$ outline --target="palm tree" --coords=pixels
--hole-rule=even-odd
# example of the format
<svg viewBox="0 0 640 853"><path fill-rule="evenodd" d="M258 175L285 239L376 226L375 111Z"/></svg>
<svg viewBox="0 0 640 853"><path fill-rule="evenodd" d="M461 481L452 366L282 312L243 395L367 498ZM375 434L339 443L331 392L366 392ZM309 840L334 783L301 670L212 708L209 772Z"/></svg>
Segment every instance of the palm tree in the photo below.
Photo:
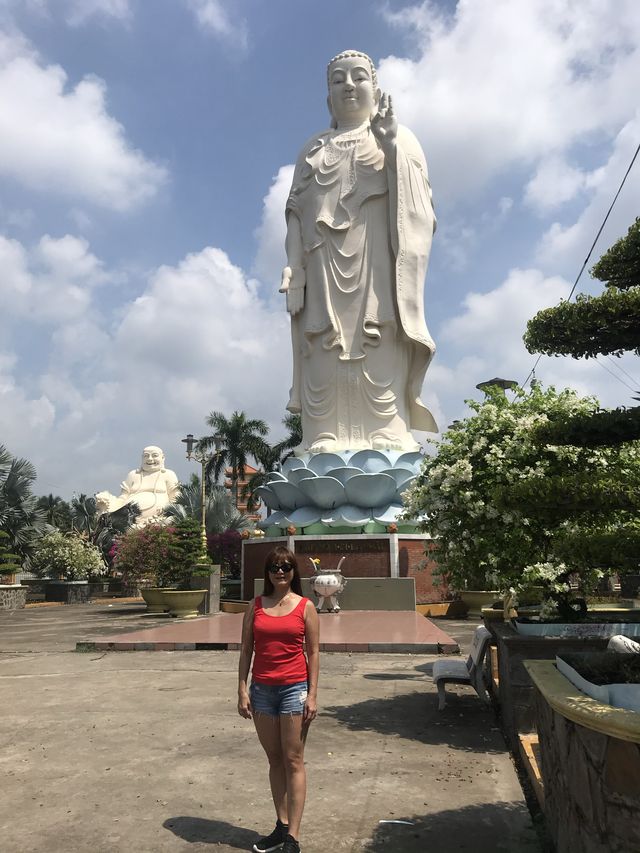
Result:
<svg viewBox="0 0 640 853"><path fill-rule="evenodd" d="M37 499L32 493L32 485L36 478L35 467L28 460L13 457L4 445L0 445L0 529L9 535L8 546L21 557L28 559L35 543L48 529L46 514L38 505Z"/></svg>
<svg viewBox="0 0 640 853"><path fill-rule="evenodd" d="M72 526L77 530L90 536L92 535L95 529L97 521L95 497L91 497L81 492L78 496L74 494L71 503Z"/></svg>
<svg viewBox="0 0 640 853"><path fill-rule="evenodd" d="M72 521L71 509L68 503L59 496L54 496L51 492L49 495L38 498L37 503L38 507L45 511L47 523L63 532L70 530Z"/></svg>
<svg viewBox="0 0 640 853"><path fill-rule="evenodd" d="M257 471L243 488L243 497L250 496L247 505L248 510L254 509L258 504L253 495L258 487L265 484L270 473L278 467L293 454L293 450L301 444L302 440L301 415L288 413L282 421L283 425L287 428L288 434L285 439L273 445L263 442L254 455L261 470Z"/></svg>
<svg viewBox="0 0 640 853"><path fill-rule="evenodd" d="M235 530L239 531L252 527L253 523L251 519L237 509L232 498L221 485L213 485L206 494L205 525L208 534L219 534L229 530ZM200 478L194 473L189 482L181 486L181 490L175 502L165 509L165 516L179 520L188 518L201 519L201 491Z"/></svg>
<svg viewBox="0 0 640 853"><path fill-rule="evenodd" d="M205 452L219 445L220 449L207 465L206 476L216 482L227 467L232 468L231 480L235 504L237 508L239 498L238 489L238 480L244 479L248 456L258 457L266 444L264 440L269 431L267 424L261 419L248 419L245 413L236 411L228 418L221 412L212 411L206 420L207 425L214 429L215 434L201 439L198 447Z"/></svg>

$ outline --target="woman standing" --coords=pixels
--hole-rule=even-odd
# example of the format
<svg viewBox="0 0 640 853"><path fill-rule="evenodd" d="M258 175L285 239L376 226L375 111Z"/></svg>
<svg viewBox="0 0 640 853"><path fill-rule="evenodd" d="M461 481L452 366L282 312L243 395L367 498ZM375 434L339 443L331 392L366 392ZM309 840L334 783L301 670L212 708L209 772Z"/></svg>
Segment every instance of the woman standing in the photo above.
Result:
<svg viewBox="0 0 640 853"><path fill-rule="evenodd" d="M313 602L303 597L296 556L288 549L279 545L266 558L264 574L264 594L255 598L250 604L244 619L239 667L238 712L244 718L253 719L259 739L269 761L269 778L277 820L275 828L271 834L259 840L252 848L257 853L280 850L284 853L299 853L299 832L306 794L306 773L304 763L304 748L309 726L318 711L316 702L319 666L319 621ZM253 655L251 687L247 690L247 682Z"/></svg>

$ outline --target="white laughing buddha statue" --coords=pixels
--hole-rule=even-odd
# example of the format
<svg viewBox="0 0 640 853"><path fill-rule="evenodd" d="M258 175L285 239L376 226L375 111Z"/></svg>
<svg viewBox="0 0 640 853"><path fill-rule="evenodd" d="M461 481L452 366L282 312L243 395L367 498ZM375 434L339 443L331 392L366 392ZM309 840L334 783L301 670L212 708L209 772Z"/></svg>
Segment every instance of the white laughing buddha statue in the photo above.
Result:
<svg viewBox="0 0 640 853"><path fill-rule="evenodd" d="M163 451L158 446L146 446L142 453L142 460L140 468L130 471L121 485L121 494L117 497L107 491L96 493L96 508L99 515L116 511L128 504L135 503L141 511L135 523L134 527L142 527L150 523L165 523L170 520L165 518L163 514L165 508L176 500L180 490L179 481L174 471L165 468L165 459Z"/></svg>

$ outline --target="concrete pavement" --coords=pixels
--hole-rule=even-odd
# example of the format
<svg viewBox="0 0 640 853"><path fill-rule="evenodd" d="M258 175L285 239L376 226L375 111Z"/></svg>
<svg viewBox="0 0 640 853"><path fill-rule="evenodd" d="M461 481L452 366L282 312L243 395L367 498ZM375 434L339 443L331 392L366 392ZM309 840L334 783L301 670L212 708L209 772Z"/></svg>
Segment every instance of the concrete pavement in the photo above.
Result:
<svg viewBox="0 0 640 853"><path fill-rule="evenodd" d="M0 848L6 853L176 853L180 851L245 850L273 824L265 760L251 725L235 712L237 653L216 651L103 653L80 654L72 651L80 634L126 630L127 608L117 604L111 615L102 608L70 607L30 610L21 617L0 614L0 703L3 739L0 768L5 780L0 801ZM539 847L514 769L492 714L468 688L450 687L451 698L445 711L439 714L429 669L436 656L329 653L322 655L318 719L312 726L306 753L309 787L302 837L303 852L340 851L450 853L454 851L539 853ZM447 622L443 627L466 648L474 624Z"/></svg>

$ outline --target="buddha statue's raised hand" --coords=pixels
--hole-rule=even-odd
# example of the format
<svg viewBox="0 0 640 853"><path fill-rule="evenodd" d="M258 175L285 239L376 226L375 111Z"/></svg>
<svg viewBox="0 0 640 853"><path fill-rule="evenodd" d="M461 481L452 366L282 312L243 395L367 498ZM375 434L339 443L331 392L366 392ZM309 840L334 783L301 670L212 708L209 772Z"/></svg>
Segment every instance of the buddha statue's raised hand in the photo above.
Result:
<svg viewBox="0 0 640 853"><path fill-rule="evenodd" d="M371 130L383 149L392 149L395 145L398 128L398 123L394 113L391 96L383 93L380 98L378 112L371 118Z"/></svg>

